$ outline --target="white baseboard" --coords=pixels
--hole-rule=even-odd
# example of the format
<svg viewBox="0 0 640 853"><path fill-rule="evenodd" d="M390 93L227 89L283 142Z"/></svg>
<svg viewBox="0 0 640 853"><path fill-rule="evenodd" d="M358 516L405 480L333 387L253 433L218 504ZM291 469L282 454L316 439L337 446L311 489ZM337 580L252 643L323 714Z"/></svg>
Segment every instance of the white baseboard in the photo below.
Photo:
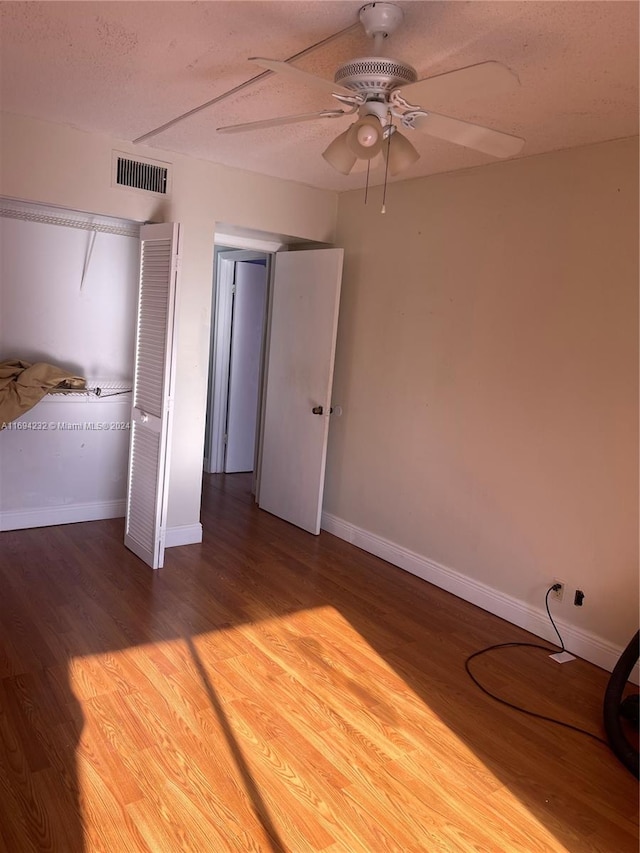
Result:
<svg viewBox="0 0 640 853"><path fill-rule="evenodd" d="M122 499L82 504L75 503L68 505L25 510L0 512L0 531L6 531L40 527L124 517L126 509L126 501ZM166 532L165 547L171 547L189 544L196 544L202 541L202 525L198 523L193 525L184 525L168 528Z"/></svg>
<svg viewBox="0 0 640 853"><path fill-rule="evenodd" d="M126 504L125 499L81 504L77 503L66 505L14 511L6 511L0 512L0 531L6 531L106 519L124 517Z"/></svg>
<svg viewBox="0 0 640 853"><path fill-rule="evenodd" d="M196 544L201 542L203 537L202 523L198 523L191 525L183 525L166 528L165 547L174 547L183 545Z"/></svg>
<svg viewBox="0 0 640 853"><path fill-rule="evenodd" d="M544 609L533 607L521 601L379 536L349 523L329 513L322 513L322 529L374 555L439 587L552 643L557 643L557 638ZM558 619L554 614L554 619L568 649L575 655L591 662L608 671L612 671L623 649L594 634ZM640 680L640 667L636 665L630 679L637 684Z"/></svg>

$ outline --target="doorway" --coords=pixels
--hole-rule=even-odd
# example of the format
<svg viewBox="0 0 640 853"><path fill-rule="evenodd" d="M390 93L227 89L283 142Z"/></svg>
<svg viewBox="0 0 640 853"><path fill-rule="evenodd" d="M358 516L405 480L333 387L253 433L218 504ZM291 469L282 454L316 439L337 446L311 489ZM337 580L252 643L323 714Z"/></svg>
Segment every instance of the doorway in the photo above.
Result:
<svg viewBox="0 0 640 853"><path fill-rule="evenodd" d="M254 472L259 407L261 396L262 359L266 312L267 280L266 273L267 259L235 261L235 277L233 287L231 333L231 347L228 386L227 419L225 439L226 447L224 466L224 473Z"/></svg>
<svg viewBox="0 0 640 853"><path fill-rule="evenodd" d="M262 383L267 322L268 289L271 254L263 251L233 249L225 246L217 246L215 252L215 264L211 359L208 394L205 442L204 469L206 473L226 473L253 472L253 493L255 488L262 399Z"/></svg>
<svg viewBox="0 0 640 853"><path fill-rule="evenodd" d="M224 473L249 467L250 461L233 466L228 449L232 419L232 356L234 339L241 335L233 323L242 266L250 261L266 270L266 308L261 329L254 318L246 324L254 330L249 339L260 337L257 402L254 396L241 419L256 425L249 430L253 452L252 491L258 506L316 535L320 532L330 413L334 411L331 395L343 257L342 248L299 243L293 244L247 246L248 252L224 245L216 246L212 338L204 459L204 473ZM244 361L251 362L253 358L243 354Z"/></svg>

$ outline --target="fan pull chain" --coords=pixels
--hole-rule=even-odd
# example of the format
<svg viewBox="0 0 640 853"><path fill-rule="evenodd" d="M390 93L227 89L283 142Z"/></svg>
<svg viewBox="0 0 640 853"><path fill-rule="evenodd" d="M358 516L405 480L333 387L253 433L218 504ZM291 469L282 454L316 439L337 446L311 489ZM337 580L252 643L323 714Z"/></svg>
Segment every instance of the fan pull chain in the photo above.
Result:
<svg viewBox="0 0 640 853"><path fill-rule="evenodd" d="M386 214L386 207L385 203L386 199L387 183L388 172L389 162L390 144L392 135L391 128L387 140L387 153L385 167L383 194L382 205L381 210L381 214ZM391 113L389 113L388 116L391 125Z"/></svg>
<svg viewBox="0 0 640 853"><path fill-rule="evenodd" d="M364 204L366 205L367 203L369 183L370 165L371 160L367 160L367 169L365 189Z"/></svg>

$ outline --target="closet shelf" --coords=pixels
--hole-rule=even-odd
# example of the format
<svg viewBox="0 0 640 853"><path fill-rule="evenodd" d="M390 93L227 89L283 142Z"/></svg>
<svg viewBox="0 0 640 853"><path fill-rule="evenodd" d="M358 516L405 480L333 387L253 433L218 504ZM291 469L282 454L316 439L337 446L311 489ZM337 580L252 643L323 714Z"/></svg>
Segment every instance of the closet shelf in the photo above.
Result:
<svg viewBox="0 0 640 853"><path fill-rule="evenodd" d="M84 403L119 402L130 404L132 388L131 382L108 380L88 380L86 389L51 389L39 403L80 402Z"/></svg>

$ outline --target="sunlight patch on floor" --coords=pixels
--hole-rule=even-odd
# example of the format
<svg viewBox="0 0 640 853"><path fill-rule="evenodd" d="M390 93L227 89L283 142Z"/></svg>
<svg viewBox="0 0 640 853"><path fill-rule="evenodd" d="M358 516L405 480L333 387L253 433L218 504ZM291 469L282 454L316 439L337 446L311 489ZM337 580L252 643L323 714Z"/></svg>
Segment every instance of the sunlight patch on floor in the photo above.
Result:
<svg viewBox="0 0 640 853"><path fill-rule="evenodd" d="M116 838L124 850L137 837L159 849L182 849L187 828L193 843L217 837L213 850L227 851L223 837L262 839L254 849L268 851L274 836L295 851L325 849L369 851L387 849L450 851L493 850L562 853L566 850L553 834L491 770L456 731L456 697L434 678L420 695L336 608L325 606L265 617L191 637L184 636L72 661L68 677L85 719L76 752L82 809L92 826L103 826L104 840ZM551 826L557 804L548 802ZM393 645L386 650L392 660Z"/></svg>

